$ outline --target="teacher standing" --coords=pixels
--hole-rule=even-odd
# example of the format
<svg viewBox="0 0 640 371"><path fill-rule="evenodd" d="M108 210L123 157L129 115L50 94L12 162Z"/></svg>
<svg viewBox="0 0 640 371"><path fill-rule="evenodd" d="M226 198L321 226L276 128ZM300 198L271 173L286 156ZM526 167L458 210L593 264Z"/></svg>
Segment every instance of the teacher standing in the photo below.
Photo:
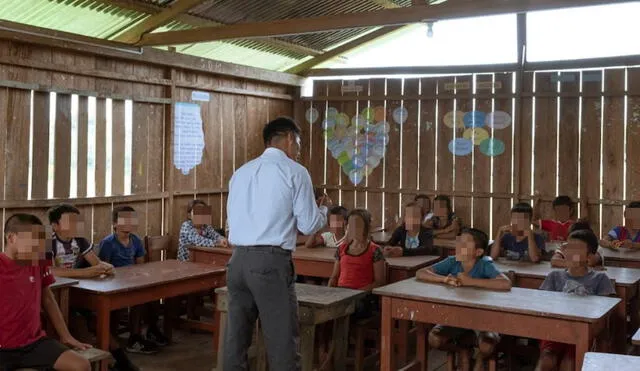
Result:
<svg viewBox="0 0 640 371"><path fill-rule="evenodd" d="M262 155L244 165L235 172L230 181L227 209L229 228L229 240L234 249L227 269L228 311L224 357L224 371L248 370L248 349L251 344L254 325L259 314L268 356L269 369L279 371L291 371L300 370L300 357L298 352L299 328L295 287L295 274L291 253L295 249L298 230L306 235L313 234L325 226L327 218L327 208L316 204L311 178L307 170L295 161L299 155L301 147L301 132L297 124L290 118L280 117L268 123L263 130L263 138L266 148Z"/></svg>

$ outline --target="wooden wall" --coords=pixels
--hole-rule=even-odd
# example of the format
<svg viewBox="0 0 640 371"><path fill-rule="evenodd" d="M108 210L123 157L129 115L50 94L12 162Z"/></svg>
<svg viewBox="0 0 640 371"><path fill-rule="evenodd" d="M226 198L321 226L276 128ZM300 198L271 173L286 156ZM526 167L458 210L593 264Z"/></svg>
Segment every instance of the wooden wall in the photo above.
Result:
<svg viewBox="0 0 640 371"><path fill-rule="evenodd" d="M6 153L0 165L0 204L4 219L16 212L33 212L45 220L47 209L60 202L68 202L79 206L85 218L86 236L96 244L111 231L110 212L115 205L128 204L137 209L140 219L139 235L156 235L169 232L176 235L185 216L187 202L195 197L203 198L213 205L215 226L224 227L227 185L233 171L249 159L257 156L263 149L261 128L268 120L280 115L292 115L294 87L212 74L202 70L156 64L150 62L116 58L74 50L0 39L0 153ZM173 102L191 102L191 91L210 92L210 102L200 102L205 136L205 148L201 164L186 176L174 168L171 157ZM96 99L95 197L87 197L88 142L89 98ZM131 194L125 194L125 106L128 99L132 107L132 131ZM112 116L111 141L112 154L110 194L106 194L107 150L107 116ZM49 139L55 146L53 162L54 182L52 199L48 198ZM71 102L76 94L78 101L78 129L76 138L71 137L72 114ZM77 197L70 198L71 161L77 162ZM55 92L55 129L50 130L50 92ZM72 140L77 142L77 152L71 150Z"/></svg>
<svg viewBox="0 0 640 371"><path fill-rule="evenodd" d="M401 214L401 207L418 193L451 195L455 204L455 211L465 223L493 233L509 221L509 210L514 202L530 200L535 193L543 199L543 215L551 216L551 200L561 193L588 201L590 218L597 233L622 223L623 204L640 197L640 68L613 68L587 71L490 73L418 78L381 78L356 80L354 85L363 87L360 93L343 92L343 80L315 80L313 97L302 101L295 110L310 144L303 155L315 184L324 186L330 196L347 207L366 207L373 213L376 225L390 224ZM364 182L354 187L325 147L322 124L327 110L332 107L352 117L365 107L385 107L385 119L391 127L385 159ZM491 157L482 154L476 145L469 156L454 156L447 147L450 141L461 136L465 129L452 129L444 124L444 115L454 109L463 112L475 110L486 112L503 111L512 115L513 125L506 129L493 131L493 136L505 143L505 154ZM391 118L392 111L399 106L406 108L409 115L404 125L397 125ZM318 109L321 118L312 125L304 119L304 112L311 107ZM469 83L469 89L456 89L464 84ZM473 89L483 84L486 89Z"/></svg>

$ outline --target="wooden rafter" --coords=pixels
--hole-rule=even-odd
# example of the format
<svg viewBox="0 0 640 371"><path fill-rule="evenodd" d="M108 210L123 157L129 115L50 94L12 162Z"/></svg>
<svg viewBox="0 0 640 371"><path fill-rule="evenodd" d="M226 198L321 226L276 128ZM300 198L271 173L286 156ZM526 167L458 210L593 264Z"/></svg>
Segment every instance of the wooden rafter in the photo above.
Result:
<svg viewBox="0 0 640 371"><path fill-rule="evenodd" d="M120 7L124 9L129 9L144 13L148 13L154 15L162 12L165 8L155 5L138 1L126 0L98 0L99 2ZM322 51L294 43L276 39L264 38L259 41L266 45L302 54L313 56L322 55ZM185 13L176 15L175 20L193 27L203 27L224 26L226 25L206 18Z"/></svg>
<svg viewBox="0 0 640 371"><path fill-rule="evenodd" d="M383 36L402 28L404 26L393 26L391 27L385 27L364 35L342 45L328 51L321 55L293 67L286 71L287 73L302 74L315 66L333 58L339 55L371 42Z"/></svg>
<svg viewBox="0 0 640 371"><path fill-rule="evenodd" d="M160 12L150 16L140 23L118 36L115 40L126 43L137 43L143 35L152 31L166 24L177 17L178 15L186 12L190 9L203 2L206 0L178 0L172 4L172 6Z"/></svg>
<svg viewBox="0 0 640 371"><path fill-rule="evenodd" d="M509 1L499 0L479 0L471 2L448 2L435 6L423 5L406 8L387 9L368 12L349 13L329 16L280 20L265 22L235 24L223 27L208 27L190 30L156 33L144 35L139 45L149 46L164 45L174 45L221 40L281 36L323 32L344 29L380 26L390 26L416 23L426 19L448 19L514 13L581 6L630 2L631 0L541 0L536 1L526 0L513 0Z"/></svg>

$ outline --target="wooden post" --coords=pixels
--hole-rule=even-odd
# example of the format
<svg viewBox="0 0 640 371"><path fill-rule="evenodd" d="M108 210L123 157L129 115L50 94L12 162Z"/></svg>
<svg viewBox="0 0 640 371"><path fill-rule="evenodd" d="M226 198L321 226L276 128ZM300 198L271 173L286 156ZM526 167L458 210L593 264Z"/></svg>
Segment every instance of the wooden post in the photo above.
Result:
<svg viewBox="0 0 640 371"><path fill-rule="evenodd" d="M167 90L171 103L165 111L164 130L165 135L164 146L165 150L164 173L164 180L163 191L168 192L168 198L164 218L164 234L172 234L172 226L174 203L174 169L173 160L174 152L173 154L174 120L174 115L176 99L176 72L175 68L170 68L170 75L171 85Z"/></svg>

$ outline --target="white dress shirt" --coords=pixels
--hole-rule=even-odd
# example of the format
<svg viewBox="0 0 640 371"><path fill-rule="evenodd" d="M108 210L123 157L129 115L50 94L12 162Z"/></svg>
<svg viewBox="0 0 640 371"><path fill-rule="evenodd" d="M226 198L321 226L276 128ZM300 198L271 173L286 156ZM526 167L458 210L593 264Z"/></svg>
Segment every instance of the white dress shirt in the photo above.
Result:
<svg viewBox="0 0 640 371"><path fill-rule="evenodd" d="M270 147L259 157L245 164L234 173L230 181L227 209L229 232L229 242L233 245L243 246L262 245L278 246L288 250L295 250L297 234L298 230L306 235L315 233L325 226L327 221L327 207L317 207L314 197L313 185L308 171L301 165L287 157L283 151Z"/></svg>

